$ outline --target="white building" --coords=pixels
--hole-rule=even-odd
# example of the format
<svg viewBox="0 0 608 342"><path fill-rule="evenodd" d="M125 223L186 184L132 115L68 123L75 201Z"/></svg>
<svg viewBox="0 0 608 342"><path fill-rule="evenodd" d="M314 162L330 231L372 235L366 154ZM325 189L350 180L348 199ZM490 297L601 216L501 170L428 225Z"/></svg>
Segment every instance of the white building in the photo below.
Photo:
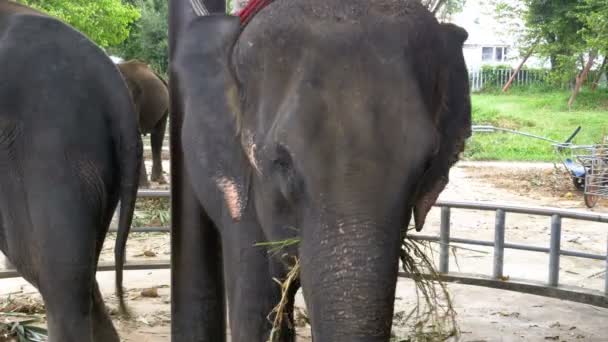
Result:
<svg viewBox="0 0 608 342"><path fill-rule="evenodd" d="M476 71L485 65L509 65L514 68L519 64L521 59L516 37L508 32L494 17L494 9L483 0L467 0L462 12L453 15L449 21L466 29L469 35L463 49L465 60L470 71ZM549 68L550 65L547 60L533 56L526 62L526 66L534 68Z"/></svg>
<svg viewBox="0 0 608 342"><path fill-rule="evenodd" d="M119 63L124 62L124 59L120 57L109 55L111 56L109 56L112 61L116 64Z"/></svg>

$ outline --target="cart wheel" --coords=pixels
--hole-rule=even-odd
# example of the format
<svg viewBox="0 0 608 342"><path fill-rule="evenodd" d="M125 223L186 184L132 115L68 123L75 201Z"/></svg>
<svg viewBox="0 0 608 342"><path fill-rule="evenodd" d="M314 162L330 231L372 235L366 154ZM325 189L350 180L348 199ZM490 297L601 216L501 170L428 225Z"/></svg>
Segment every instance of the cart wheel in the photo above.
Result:
<svg viewBox="0 0 608 342"><path fill-rule="evenodd" d="M587 207L589 208L593 208L596 204L598 200L599 196L595 195L591 195L585 194L584 197L584 201Z"/></svg>
<svg viewBox="0 0 608 342"><path fill-rule="evenodd" d="M577 190L584 191L584 186L585 188L584 182L584 178L582 177L572 177L572 181L574 186Z"/></svg>

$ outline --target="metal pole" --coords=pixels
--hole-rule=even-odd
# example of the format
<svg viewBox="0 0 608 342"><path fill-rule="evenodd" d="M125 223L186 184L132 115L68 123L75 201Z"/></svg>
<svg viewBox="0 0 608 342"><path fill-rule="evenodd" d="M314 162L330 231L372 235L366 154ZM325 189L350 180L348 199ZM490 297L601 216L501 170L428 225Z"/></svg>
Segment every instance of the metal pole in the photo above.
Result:
<svg viewBox="0 0 608 342"><path fill-rule="evenodd" d="M608 249L607 247L606 260L606 268L604 276L605 280L605 294L608 295ZM607 240L607 246L608 244L608 238Z"/></svg>
<svg viewBox="0 0 608 342"><path fill-rule="evenodd" d="M554 214L551 218L551 238L549 256L549 277L548 286L558 286L559 280L560 253L561 231L561 216Z"/></svg>
<svg viewBox="0 0 608 342"><path fill-rule="evenodd" d="M440 237L440 262L439 269L440 273L449 273L449 254L450 232L450 207L441 207Z"/></svg>
<svg viewBox="0 0 608 342"><path fill-rule="evenodd" d="M494 254L493 277L496 279L501 279L503 276L504 254L505 240L505 211L501 209L496 210L495 227Z"/></svg>

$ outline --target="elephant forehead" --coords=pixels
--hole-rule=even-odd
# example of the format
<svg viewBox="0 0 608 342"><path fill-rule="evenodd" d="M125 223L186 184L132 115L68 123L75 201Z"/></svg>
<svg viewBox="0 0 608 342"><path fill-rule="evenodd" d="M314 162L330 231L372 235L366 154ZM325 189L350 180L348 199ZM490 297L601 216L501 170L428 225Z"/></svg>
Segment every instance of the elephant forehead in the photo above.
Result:
<svg viewBox="0 0 608 342"><path fill-rule="evenodd" d="M216 184L218 188L222 193L227 207L229 211L230 215L233 220L240 220L242 214L243 208L243 204L242 197L239 192L237 183L234 180L227 177L220 177L216 179Z"/></svg>

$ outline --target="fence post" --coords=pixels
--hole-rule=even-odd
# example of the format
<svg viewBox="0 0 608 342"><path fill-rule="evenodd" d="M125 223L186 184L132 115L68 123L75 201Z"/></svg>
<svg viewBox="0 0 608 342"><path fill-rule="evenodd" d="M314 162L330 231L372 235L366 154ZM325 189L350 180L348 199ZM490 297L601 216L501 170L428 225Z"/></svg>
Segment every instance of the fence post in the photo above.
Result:
<svg viewBox="0 0 608 342"><path fill-rule="evenodd" d="M501 209L496 210L495 227L494 254L493 277L496 279L501 279L503 276L504 254L505 232L505 211Z"/></svg>
<svg viewBox="0 0 608 342"><path fill-rule="evenodd" d="M559 280L560 253L561 233L561 216L554 214L551 218L551 237L549 257L549 279L548 286L558 286Z"/></svg>
<svg viewBox="0 0 608 342"><path fill-rule="evenodd" d="M606 259L605 276L604 274L605 282L605 295L608 295L608 238L607 241L607 246Z"/></svg>
<svg viewBox="0 0 608 342"><path fill-rule="evenodd" d="M439 273L449 273L449 253L450 231L450 207L441 207L440 237L440 258Z"/></svg>

